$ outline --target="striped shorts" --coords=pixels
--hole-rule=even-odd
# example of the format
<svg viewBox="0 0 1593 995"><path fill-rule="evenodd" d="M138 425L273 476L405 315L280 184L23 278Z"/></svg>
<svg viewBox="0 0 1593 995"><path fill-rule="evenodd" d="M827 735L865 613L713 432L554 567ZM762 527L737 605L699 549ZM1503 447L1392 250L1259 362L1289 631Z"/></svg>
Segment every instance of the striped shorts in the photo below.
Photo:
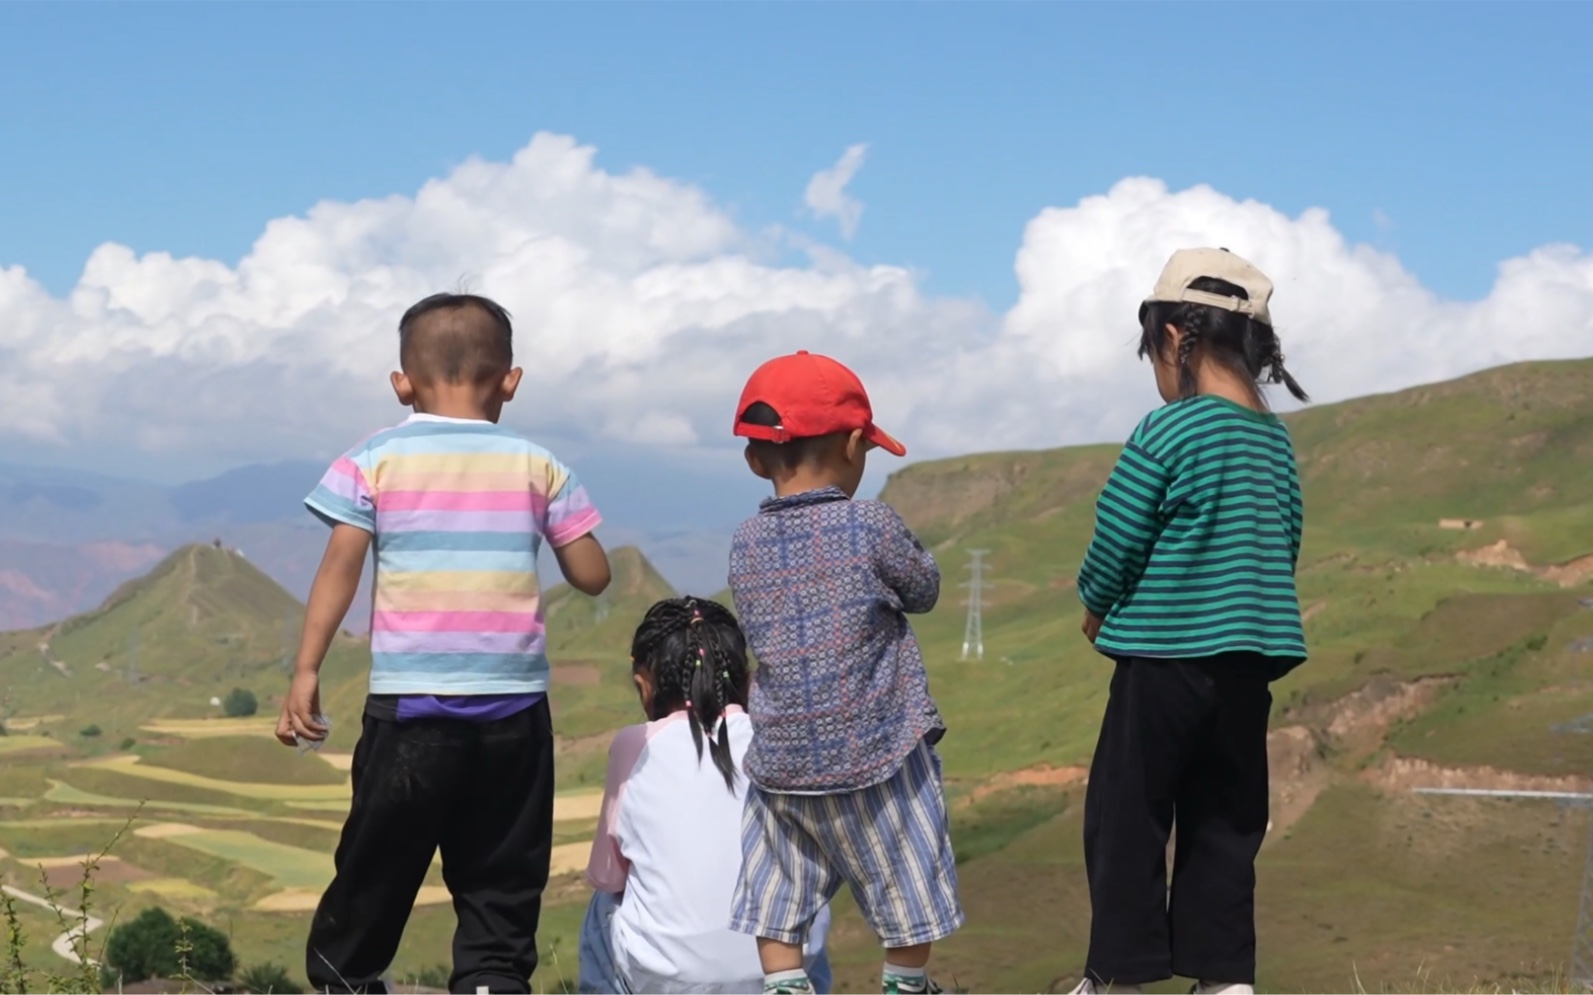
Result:
<svg viewBox="0 0 1593 995"><path fill-rule="evenodd" d="M845 882L850 888L864 918L886 948L906 947L942 939L960 929L965 917L958 899L956 869L937 755L929 744L921 743L893 776L879 784L850 793L821 795L785 794L749 788L743 820L743 864L732 907L731 929L790 944L802 943L813 918Z"/></svg>

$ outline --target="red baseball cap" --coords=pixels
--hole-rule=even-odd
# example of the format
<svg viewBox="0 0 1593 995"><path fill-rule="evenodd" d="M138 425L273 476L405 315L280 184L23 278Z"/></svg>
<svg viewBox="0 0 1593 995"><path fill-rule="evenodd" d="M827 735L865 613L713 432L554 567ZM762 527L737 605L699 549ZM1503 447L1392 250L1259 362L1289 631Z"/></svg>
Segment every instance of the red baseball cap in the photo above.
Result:
<svg viewBox="0 0 1593 995"><path fill-rule="evenodd" d="M766 362L752 374L742 392L733 429L736 436L778 443L862 429L865 440L895 455L906 456L905 446L873 423L871 403L860 380L850 369L833 359L804 350ZM748 408L761 401L777 411L782 423L773 427L748 424L742 420Z"/></svg>

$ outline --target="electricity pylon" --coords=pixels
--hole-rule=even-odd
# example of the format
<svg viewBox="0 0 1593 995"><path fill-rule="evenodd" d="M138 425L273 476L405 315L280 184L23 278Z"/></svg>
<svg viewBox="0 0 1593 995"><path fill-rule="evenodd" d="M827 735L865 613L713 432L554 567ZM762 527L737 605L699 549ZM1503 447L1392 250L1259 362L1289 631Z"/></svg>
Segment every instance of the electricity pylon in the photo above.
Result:
<svg viewBox="0 0 1593 995"><path fill-rule="evenodd" d="M969 590L967 605L968 611L962 648L961 659L967 661L972 653L974 659L983 660L984 646L982 632L982 599L984 562L982 557L990 551L986 549L969 550L972 559L969 565L972 578L961 585Z"/></svg>

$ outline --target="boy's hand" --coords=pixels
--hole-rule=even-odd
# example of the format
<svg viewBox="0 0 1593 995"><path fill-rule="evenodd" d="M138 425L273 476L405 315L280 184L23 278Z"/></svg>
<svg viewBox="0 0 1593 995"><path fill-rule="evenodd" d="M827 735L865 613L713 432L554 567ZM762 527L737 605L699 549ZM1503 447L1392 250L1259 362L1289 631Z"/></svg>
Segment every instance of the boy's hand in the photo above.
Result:
<svg viewBox="0 0 1593 995"><path fill-rule="evenodd" d="M321 713L320 707L318 674L307 671L300 671L295 673L288 693L285 698L276 732L278 740L288 746L298 746L301 740L319 742L325 738L327 729L314 718Z"/></svg>
<svg viewBox="0 0 1593 995"><path fill-rule="evenodd" d="M1086 609L1082 626L1082 631L1090 643L1094 644L1103 623L1103 619Z"/></svg>

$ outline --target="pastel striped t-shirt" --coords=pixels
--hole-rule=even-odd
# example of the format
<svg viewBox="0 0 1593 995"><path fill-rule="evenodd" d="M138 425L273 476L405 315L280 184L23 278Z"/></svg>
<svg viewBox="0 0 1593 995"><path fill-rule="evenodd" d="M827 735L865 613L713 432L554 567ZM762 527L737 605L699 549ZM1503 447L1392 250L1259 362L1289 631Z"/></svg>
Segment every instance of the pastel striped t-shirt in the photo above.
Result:
<svg viewBox="0 0 1593 995"><path fill-rule="evenodd" d="M397 426L374 434L334 463L305 504L327 524L349 524L374 534L375 570L371 624L371 695L442 696L523 695L546 693L549 675L536 562L543 541L557 548L590 533L602 520L575 475L546 450L496 423L416 414Z"/></svg>

